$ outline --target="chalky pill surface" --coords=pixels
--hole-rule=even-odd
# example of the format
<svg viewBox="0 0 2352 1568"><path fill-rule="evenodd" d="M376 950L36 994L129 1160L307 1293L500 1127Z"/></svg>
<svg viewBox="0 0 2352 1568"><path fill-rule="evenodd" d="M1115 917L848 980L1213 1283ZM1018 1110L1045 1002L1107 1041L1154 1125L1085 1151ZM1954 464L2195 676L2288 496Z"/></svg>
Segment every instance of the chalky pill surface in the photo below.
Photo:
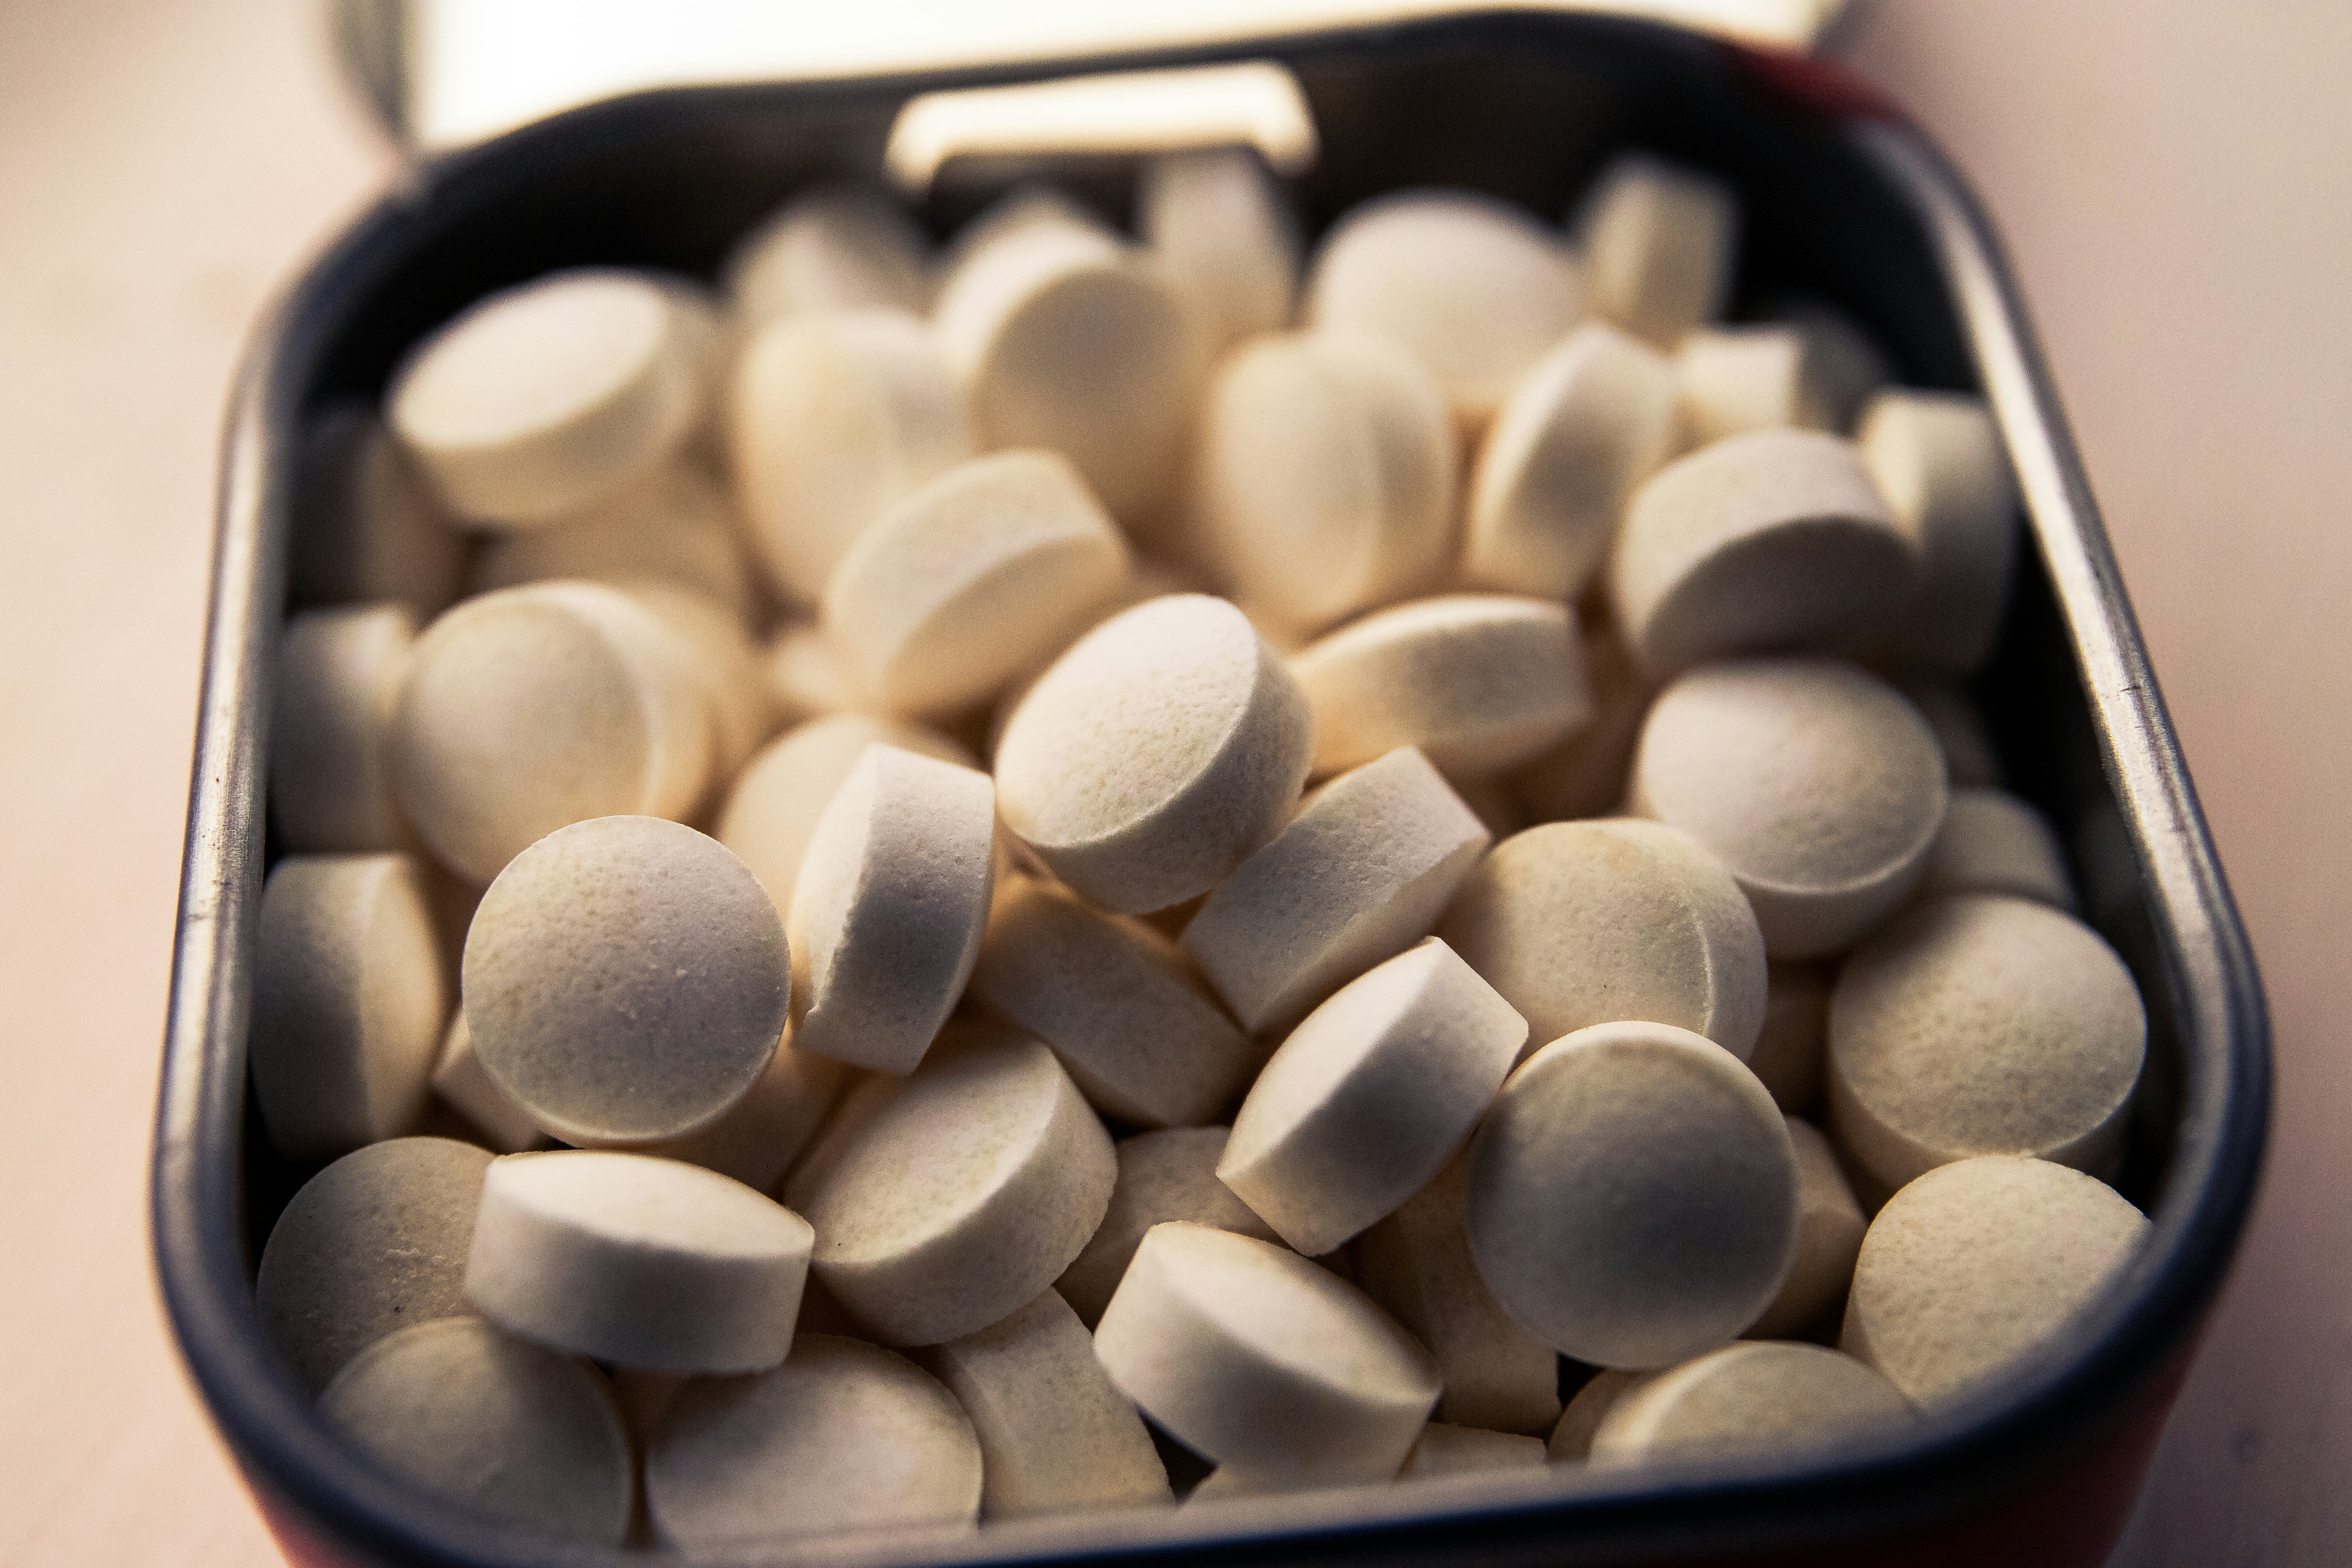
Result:
<svg viewBox="0 0 2352 1568"><path fill-rule="evenodd" d="M1236 607L1205 595L1178 595L1151 601L1106 621L1070 647L1033 688L1007 725L996 756L997 805L1005 824L1063 880L1100 907L1120 913L1156 910L1204 892L1281 829L1307 776L1313 734L1307 702L1288 668Z"/></svg>
<svg viewBox="0 0 2352 1568"><path fill-rule="evenodd" d="M713 751L709 691L697 679L688 652L655 613L616 587L581 581L528 584L469 599L432 623L415 647L393 730L394 778L403 809L440 862L471 881L488 884L512 858L544 836L570 823L619 813L679 816L695 805L706 785Z"/></svg>
<svg viewBox="0 0 2352 1568"><path fill-rule="evenodd" d="M1602 561L1633 489L1673 455L1677 434L1677 391L1672 366L1654 350L1604 323L1590 322L1574 330L1517 382L1483 443L1471 479L1462 571L1467 583L1480 587L1546 598L1572 599Z"/></svg>
<svg viewBox="0 0 2352 1568"><path fill-rule="evenodd" d="M1050 1287L1032 1301L990 1327L937 1346L923 1358L971 1417L983 1456L982 1516L987 1519L1172 1503L1166 1470L1133 1404L1114 1386L1096 1357L1088 1330Z"/></svg>
<svg viewBox="0 0 2352 1568"><path fill-rule="evenodd" d="M1623 1466L1664 1459L1776 1454L1791 1447L1867 1435L1914 1418L1909 1404L1891 1383L1865 1364L1836 1351L1802 1342L1743 1342L1725 1347L1662 1373L1616 1401L1591 1440L1590 1460L1596 1466Z"/></svg>
<svg viewBox="0 0 2352 1568"><path fill-rule="evenodd" d="M1796 1159L1799 1184L1796 1252L1786 1280L1769 1308L1747 1331L1746 1338L1759 1340L1795 1338L1817 1327L1843 1301L1867 1223L1826 1138L1810 1123L1791 1116L1785 1118Z"/></svg>
<svg viewBox="0 0 2352 1568"><path fill-rule="evenodd" d="M793 967L795 1048L860 1066L903 1073L914 1069L951 1009L971 972L986 921L992 889L994 819L991 780L976 771L879 744L867 747L826 806L803 859L788 916Z"/></svg>
<svg viewBox="0 0 2352 1568"><path fill-rule="evenodd" d="M1064 889L1015 874L1000 885L971 978L970 994L1051 1046L1090 1103L1106 1115L1149 1127L1196 1126L1221 1115L1236 1101L1265 1055L1202 987L1171 942L1140 921L1096 912Z"/></svg>
<svg viewBox="0 0 2352 1568"><path fill-rule="evenodd" d="M1416 746L1443 772L1468 778L1485 777L1533 756L1588 721L1593 710L1570 610L1563 605L1516 595L1452 595L1401 605L1365 616L1307 647L1291 664L1315 717L1315 771L1328 772L1360 765L1401 746Z"/></svg>
<svg viewBox="0 0 2352 1568"><path fill-rule="evenodd" d="M1521 1469L1541 1470L1546 1462L1545 1446L1541 1438L1432 1421L1426 1426L1399 1472L1400 1480L1445 1475Z"/></svg>
<svg viewBox="0 0 2352 1568"><path fill-rule="evenodd" d="M928 305L931 286L923 236L899 205L879 192L846 184L816 186L793 197L738 242L722 269L723 282L740 331L753 331L770 321L815 314L887 309L919 313Z"/></svg>
<svg viewBox="0 0 2352 1568"><path fill-rule="evenodd" d="M1096 1331L1096 1352L1115 1384L1168 1432L1221 1465L1276 1480L1383 1480L1392 1477L1416 1440L1439 1393L1440 1373L1425 1352L1356 1288L1280 1247L1202 1226L1171 1221L1150 1229Z"/></svg>
<svg viewBox="0 0 2352 1568"><path fill-rule="evenodd" d="M1794 1256L1799 1182L1788 1131L1769 1096L1732 1054L1689 1031L1655 1023L1620 1022L1584 1029L1538 1050L1506 1083L1472 1145L1467 1213L1471 1247L1482 1275L1511 1317L1563 1353L1609 1368L1665 1366L1722 1345L1745 1330L1777 1295Z"/></svg>
<svg viewBox="0 0 2352 1568"><path fill-rule="evenodd" d="M737 1181L682 1162L618 1152L561 1150L506 1156L492 1163L485 1179L465 1278L466 1296L485 1316L531 1342L642 1370L701 1373L743 1373L774 1366L788 1353L814 1235L807 1221Z"/></svg>
<svg viewBox="0 0 2352 1568"><path fill-rule="evenodd" d="M2147 1037L2146 1013L2129 972L2103 937L2069 915L2033 902L1999 896L1941 899L1908 913L1857 950L1842 971L1831 1002L1829 1068L1832 1121L1842 1142L1869 1173L1892 1189L1943 1163L1979 1154L2029 1154L2104 1175L2119 1162L2130 1101L2143 1066Z"/></svg>
<svg viewBox="0 0 2352 1568"><path fill-rule="evenodd" d="M1303 1256L1328 1253L1401 1205L1443 1168L1484 1113L1527 1039L1527 1021L1443 942L1433 937L1360 975L1318 1006L1278 1047L1243 1102L1217 1175Z"/></svg>
<svg viewBox="0 0 2352 1568"><path fill-rule="evenodd" d="M1636 661L1657 679L1708 658L1739 653L1838 647L1876 632L1897 612L1921 571L1918 546L1900 530L1870 480L1852 443L1817 431L1770 429L1730 437L1673 462L1644 482L1630 501L1609 571L1609 592Z"/></svg>
<svg viewBox="0 0 2352 1568"><path fill-rule="evenodd" d="M1212 353L1259 333L1279 331L1289 324L1295 309L1300 256L1297 224L1259 157L1243 149L1212 149L1161 155L1144 166L1138 200L1137 225L1156 265L1181 286L1207 323Z"/></svg>
<svg viewBox="0 0 2352 1568"><path fill-rule="evenodd" d="M1901 658L1921 667L1965 674L1981 663L1992 646L2006 597L2018 537L2016 489L1998 428L1980 396L1892 388L1874 396L1864 410L1856 438L1864 462L1899 525L1917 541L1923 555L1923 573L1893 638Z"/></svg>
<svg viewBox="0 0 2352 1568"><path fill-rule="evenodd" d="M379 1342L345 1367L320 1397L320 1414L363 1452L403 1479L479 1514L560 1540L619 1547L628 1529L634 1482L630 1445L609 1384L587 1363L507 1336L479 1319L468 1317L421 1323Z"/></svg>
<svg viewBox="0 0 2352 1568"><path fill-rule="evenodd" d="M675 451L701 415L703 398L695 324L660 282L647 275L593 267L555 273L487 297L426 338L396 372L387 399L390 423L448 502L469 521L508 527L539 526L578 510L646 471Z"/></svg>
<svg viewBox="0 0 2352 1568"><path fill-rule="evenodd" d="M1261 337L1238 349L1221 364L1204 397L1191 485L1199 536L1193 542L1253 614L1303 635L1433 585L1454 543L1454 438L1437 384L1402 348L1367 332L1328 330Z"/></svg>
<svg viewBox="0 0 2352 1568"><path fill-rule="evenodd" d="M1927 1406L1972 1393L2060 1335L2133 1259L2150 1228L2141 1213L2097 1179L2045 1161L1994 1154L1945 1165L1906 1185L1879 1212L1863 1243L1841 1340L1842 1348L1879 1371L1916 1405Z"/></svg>
<svg viewBox="0 0 2352 1568"><path fill-rule="evenodd" d="M819 1235L814 1267L829 1291L885 1343L930 1345L976 1331L1034 1299L1076 1259L1104 1217L1117 1179L1110 1139L1062 1068L1044 1044L1009 1026L972 1023L950 1028L900 1091L878 1102L830 1156L804 1211Z"/></svg>
<svg viewBox="0 0 2352 1568"><path fill-rule="evenodd" d="M1739 210L1737 196L1719 180L1645 154L1623 153L1612 160L1594 183L1573 226L1584 249L1587 292L1594 313L1661 347L1671 348L1688 331L1720 314L1735 275Z"/></svg>
<svg viewBox="0 0 2352 1568"><path fill-rule="evenodd" d="M2030 804L1996 788L1953 788L1943 826L1931 850L1916 895L1922 900L1954 894L1998 894L2025 899L2072 913L2076 901L2056 837L2046 819Z"/></svg>
<svg viewBox="0 0 2352 1568"><path fill-rule="evenodd" d="M984 700L1007 679L1062 647L1126 581L1130 559L1118 531L1067 461L1055 452L1005 451L961 464L899 500L868 527L843 555L824 593L820 625L861 691L891 711L936 714Z"/></svg>
<svg viewBox="0 0 2352 1568"><path fill-rule="evenodd" d="M372 853L406 848L411 839L392 787L389 733L416 631L415 616L404 605L304 611L290 617L281 632L275 662L276 696L269 746L269 808L288 848L297 852Z"/></svg>
<svg viewBox="0 0 2352 1568"><path fill-rule="evenodd" d="M432 1075L432 1089L444 1101L462 1114L495 1153L512 1153L533 1148L543 1136L530 1114L499 1086L474 1051L462 1006L453 1016Z"/></svg>
<svg viewBox="0 0 2352 1568"><path fill-rule="evenodd" d="M1658 696L1646 721L1634 765L1633 802L1641 812L1688 833L1726 862L1753 907L1768 950L1776 958L1816 957L1842 951L1902 902L1920 879L1948 802L1943 758L1926 722L1886 682L1853 666L1812 658L1728 661L1687 671Z"/></svg>
<svg viewBox="0 0 2352 1568"><path fill-rule="evenodd" d="M1764 325L1712 329L1693 332L1678 345L1675 364L1680 392L1682 429L1689 446L1702 447L1744 432L1789 428L1831 430L1837 424L1812 341L1802 331L1790 326Z"/></svg>
<svg viewBox="0 0 2352 1568"><path fill-rule="evenodd" d="M294 503L297 522L288 549L290 599L302 606L400 603L423 622L445 609L463 591L466 557L464 535L373 407L355 400L331 405L304 430Z"/></svg>
<svg viewBox="0 0 2352 1568"><path fill-rule="evenodd" d="M415 864L403 855L288 857L273 868L263 891L258 922L248 1054L255 1091L272 1143L298 1162L323 1161L408 1130L423 1109L447 1013L446 990L423 886Z"/></svg>
<svg viewBox="0 0 2352 1568"><path fill-rule="evenodd" d="M1766 1007L1767 979L1763 941L1737 882L1723 864L1685 833L1636 818L1542 825L1504 840L1467 878L1436 932L1529 1021L1532 1041L1540 1047L1588 1026L1631 1018L1654 1021L1701 1034L1743 1060L1752 1050Z"/></svg>
<svg viewBox="0 0 2352 1568"><path fill-rule="evenodd" d="M971 1423L952 1395L935 1378L893 1352L849 1339L810 1334L783 1365L752 1378L695 1380L680 1390L662 1415L645 1456L645 1496L654 1535L661 1545L698 1557L737 1555L779 1541L860 1530L968 1525L976 1519L982 1491L982 1454Z"/></svg>
<svg viewBox="0 0 2352 1568"><path fill-rule="evenodd" d="M1351 210L1326 235L1308 277L1305 314L1315 327L1359 329L1388 337L1413 356L1436 379L1459 426L1469 431L1484 426L1521 374L1574 325L1584 306L1574 257L1558 236L1521 209L1493 197L1465 192L1408 191L1374 199Z"/></svg>
<svg viewBox="0 0 2352 1568"><path fill-rule="evenodd" d="M643 579L668 583L710 598L740 619L752 614L757 598L748 559L728 495L695 463L667 462L594 503L530 531L495 535L483 543L473 570L477 593L540 581L580 578L625 587Z"/></svg>
<svg viewBox="0 0 2352 1568"><path fill-rule="evenodd" d="M1055 1289L1090 1329L1097 1323L1145 1235L1155 1225L1179 1219L1278 1243L1275 1231L1215 1176L1215 1168L1229 1138L1230 1128L1211 1126L1150 1131L1121 1140L1116 1146L1118 1174L1110 1204L1091 1239L1055 1282Z"/></svg>
<svg viewBox="0 0 2352 1568"><path fill-rule="evenodd" d="M1822 1098L1827 1047L1830 972L1824 964L1790 959L1768 963L1768 989L1763 1021L1747 1063L1786 1113L1810 1115Z"/></svg>
<svg viewBox="0 0 2352 1568"><path fill-rule="evenodd" d="M1288 1028L1339 986L1425 937L1491 840L1484 825L1418 750L1403 748L1339 776L1313 795L1283 832L1218 886L1184 930L1182 943L1245 1027L1253 1033Z"/></svg>
<svg viewBox="0 0 2352 1568"><path fill-rule="evenodd" d="M790 970L782 925L760 884L724 846L686 826L649 816L596 817L555 832L516 858L487 891L467 931L463 965L464 1003L474 1049L497 1082L546 1130L572 1143L636 1142L683 1136L712 1122L750 1090L774 1056L788 1012Z"/></svg>
<svg viewBox="0 0 2352 1568"><path fill-rule="evenodd" d="M433 1320L471 1313L461 1285L489 1154L473 1145L441 1138L408 1137L376 1142L344 1155L305 1183L275 1222L263 1252L255 1288L256 1314L307 1392L320 1391L358 1353L390 1333Z"/></svg>

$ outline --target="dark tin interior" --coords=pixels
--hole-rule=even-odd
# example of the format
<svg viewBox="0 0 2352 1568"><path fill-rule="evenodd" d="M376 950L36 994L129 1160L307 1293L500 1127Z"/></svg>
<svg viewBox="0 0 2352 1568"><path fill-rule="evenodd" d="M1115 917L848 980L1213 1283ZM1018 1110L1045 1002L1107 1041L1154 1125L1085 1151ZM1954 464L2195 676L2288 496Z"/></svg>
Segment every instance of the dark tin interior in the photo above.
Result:
<svg viewBox="0 0 2352 1568"><path fill-rule="evenodd" d="M1472 1478L1413 1491L1280 1499L1210 1513L1044 1520L969 1534L796 1543L777 1557L851 1562L1173 1561L1668 1562L1729 1552L1793 1560L1981 1512L2161 1405L2232 1247L2259 1167L2267 1104L2267 1039L2258 982L2063 428L1990 239L1957 183L1915 135L1840 99L1816 72L1647 24L1575 16L1496 15L1343 32L1266 45L1080 62L1056 70L1275 58L1297 72L1323 140L1320 160L1293 188L1311 235L1368 195L1425 184L1475 187L1557 218L1611 151L1632 142L1720 172L1741 188L1746 223L1737 315L1791 291L1833 300L1869 327L1911 384L1969 390L2004 350L2023 366L2022 391L1990 386L2024 481L2033 530L1998 653L1976 683L2011 784L2058 824L2091 915L2130 962L2150 1008L2150 1058L2121 1188L2157 1221L2153 1242L2123 1285L2059 1347L1898 1447L1611 1477ZM271 1220L303 1178L259 1137L243 1081L247 973L265 844L260 759L270 704L266 656L282 614L294 438L306 412L340 395L376 395L410 342L478 296L553 268L593 261L712 273L732 238L796 189L820 177L874 177L897 109L914 91L1035 76L1013 67L910 79L655 92L576 111L430 167L417 189L372 211L291 291L251 362L225 449L223 508L156 1152L153 1205L159 1276L190 1367L257 1487L351 1562L536 1563L643 1561L530 1540L410 1493L373 1471L315 1420L257 1330L251 1274ZM923 216L943 234L1014 179L1045 172L1119 219L1130 200L1132 159L949 164Z"/></svg>

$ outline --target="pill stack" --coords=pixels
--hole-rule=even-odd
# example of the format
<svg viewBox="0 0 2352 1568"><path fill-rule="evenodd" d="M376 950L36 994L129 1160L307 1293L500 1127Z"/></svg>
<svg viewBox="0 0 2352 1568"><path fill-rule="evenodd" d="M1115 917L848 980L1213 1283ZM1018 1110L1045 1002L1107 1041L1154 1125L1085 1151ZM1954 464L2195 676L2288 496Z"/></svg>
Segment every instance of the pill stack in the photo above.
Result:
<svg viewBox="0 0 2352 1568"><path fill-rule="evenodd" d="M1733 324L1739 205L1715 178L1627 153L1559 224L1469 192L1393 193L1344 215L1303 263L1297 220L1252 156L1171 154L1143 170L1132 235L1044 186L1013 192L938 251L900 209L860 189L808 191L741 241L719 286L605 268L555 272L484 299L415 346L377 407L326 410L308 452L269 764L278 859L262 894L248 1061L267 1136L311 1174L267 1237L257 1307L290 1373L354 1447L428 1492L549 1537L720 1554L790 1539L1576 1466L1749 1463L1895 1432L2046 1347L2131 1261L2147 1221L2111 1188L2146 1046L2141 1000L2117 955L2081 921L2051 826L2000 783L1961 683L1992 645L2015 551L2015 504L1997 428L1978 398L1895 386L1861 329L1817 301Z"/></svg>

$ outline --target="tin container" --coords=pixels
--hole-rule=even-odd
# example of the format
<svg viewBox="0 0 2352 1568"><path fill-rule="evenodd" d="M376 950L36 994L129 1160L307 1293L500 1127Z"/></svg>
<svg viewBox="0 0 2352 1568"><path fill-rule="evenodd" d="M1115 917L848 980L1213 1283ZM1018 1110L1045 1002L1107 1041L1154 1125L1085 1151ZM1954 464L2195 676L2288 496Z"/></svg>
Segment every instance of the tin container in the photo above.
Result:
<svg viewBox="0 0 2352 1568"><path fill-rule="evenodd" d="M623 1564L645 1554L553 1545L488 1524L393 1482L321 1423L266 1342L253 1306L254 1266L272 1219L301 1178L260 1137L247 1083L245 1050L258 896L265 870L264 750L272 705L269 655L285 609L295 456L306 414L338 395L377 395L403 349L468 300L554 267L592 262L712 271L732 237L811 180L876 174L895 116L912 94L1080 72L1271 59L1296 75L1321 140L1320 159L1294 185L1310 233L1369 195L1419 184L1467 185L1558 214L1612 149L1631 142L1721 174L1746 200L1742 300L1802 290L1842 304L1879 337L1908 384L1982 391L1991 401L2021 483L2032 537L1996 655L1974 683L2010 784L2059 826L2091 916L2133 967L2150 1015L2149 1059L2120 1186L2154 1221L2148 1244L2108 1297L2030 1363L1903 1437L1811 1456L1602 1473L1573 1468L1236 1503L1219 1510L1013 1521L974 1532L797 1541L758 1561L913 1564L1021 1562L2099 1564L2118 1535L2248 1211L2263 1152L2268 1101L2268 1033L2257 975L2071 439L1995 239L1957 175L1917 131L1832 67L1627 18L1514 11L1076 62L824 82L655 91L580 109L448 157L362 219L288 293L254 346L229 421L152 1178L153 1235L161 1285L190 1371L289 1558L299 1564ZM1095 157L1057 169L1115 211L1128 199L1134 161ZM943 226L971 210L985 179L935 190L928 216Z"/></svg>

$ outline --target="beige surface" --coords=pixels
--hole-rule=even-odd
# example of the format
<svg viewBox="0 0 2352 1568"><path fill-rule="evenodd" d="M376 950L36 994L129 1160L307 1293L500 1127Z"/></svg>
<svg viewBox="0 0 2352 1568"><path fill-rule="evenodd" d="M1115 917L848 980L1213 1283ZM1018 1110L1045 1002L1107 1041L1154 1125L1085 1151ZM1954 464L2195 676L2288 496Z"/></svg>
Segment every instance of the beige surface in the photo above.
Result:
<svg viewBox="0 0 2352 1568"><path fill-rule="evenodd" d="M20 1118L0 1152L0 1256L16 1261L0 1297L0 1564L230 1568L272 1561L263 1535L187 1394L154 1310L143 1245L144 1160L167 966L203 604L215 441L225 380L258 301L381 176L383 165L318 70L310 9L298 1L0 0L0 1100ZM2333 807L2352 763L2352 665L2338 622L2352 584L2352 536L2340 516L2352 479L2352 297L2341 286L2352 238L2352 13L2332 0L2231 8L2180 0L1884 0L1854 29L1858 58L1915 106L1985 191L2017 257L2076 423L2162 678L2266 968L2278 1037L2281 1088L2271 1186L2119 1565L2322 1564L2352 1552L2352 1493L2338 1484L2352 1453L2352 1209L2338 1195L2351 1168L2352 1076L2328 1025L2352 860Z"/></svg>

